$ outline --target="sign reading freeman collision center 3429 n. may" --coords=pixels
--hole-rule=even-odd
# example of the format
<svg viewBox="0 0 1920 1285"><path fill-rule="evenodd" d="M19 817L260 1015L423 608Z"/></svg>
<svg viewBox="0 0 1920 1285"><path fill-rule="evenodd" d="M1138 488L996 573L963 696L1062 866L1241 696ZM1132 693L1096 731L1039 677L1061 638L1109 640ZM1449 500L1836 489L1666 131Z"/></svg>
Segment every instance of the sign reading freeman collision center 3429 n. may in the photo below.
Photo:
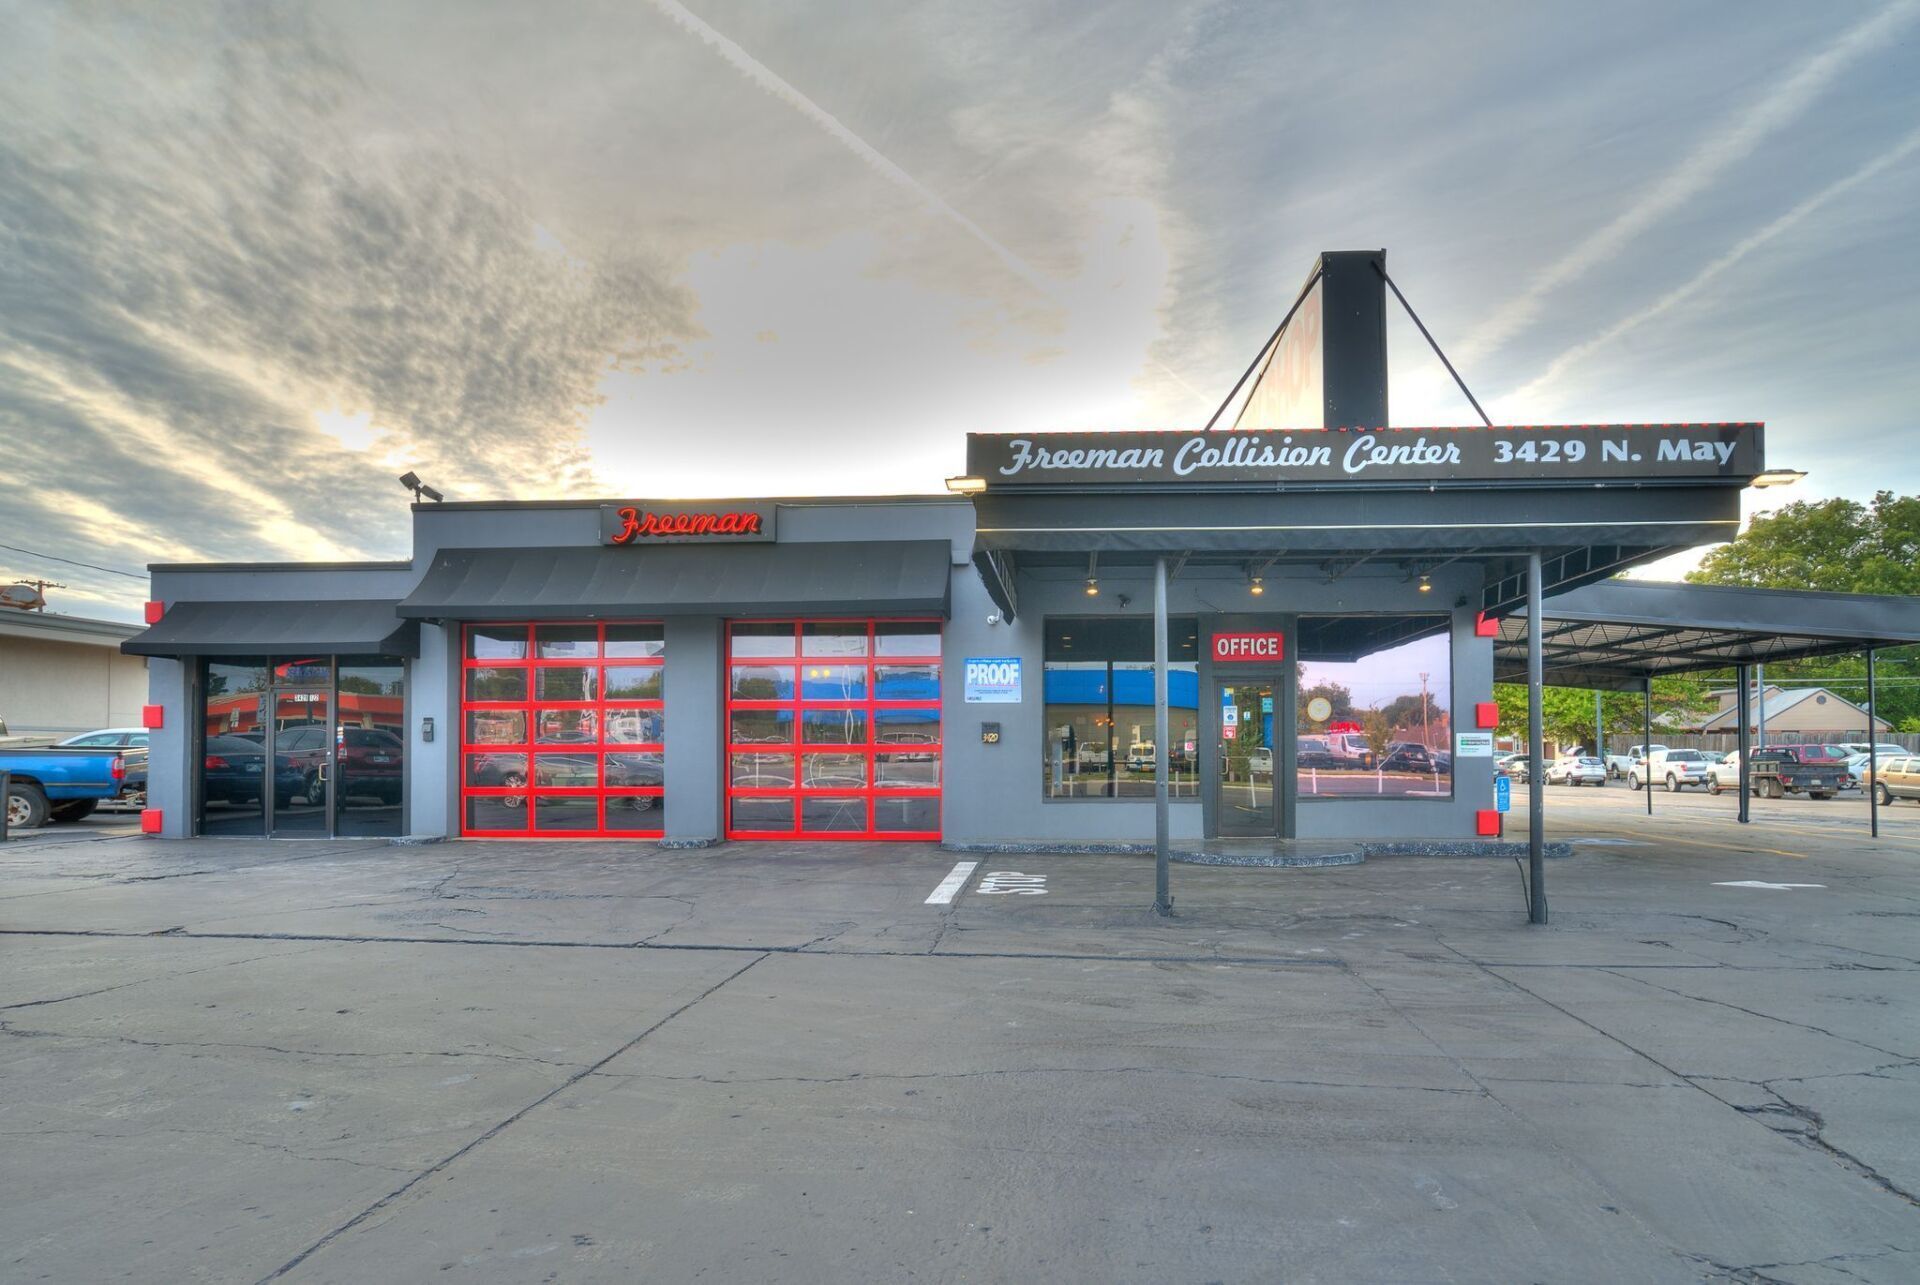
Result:
<svg viewBox="0 0 1920 1285"><path fill-rule="evenodd" d="M602 544L622 546L664 543L724 542L728 543L774 541L776 506L762 503L695 504L601 505Z"/></svg>
<svg viewBox="0 0 1920 1285"><path fill-rule="evenodd" d="M1562 483L1745 480L1763 471L1763 425L1756 423L1723 424L1594 425L1303 430L1284 432L1227 431L1076 433L1033 435L969 434L967 471L990 489L1050 486L1175 485L1310 486L1333 483L1399 485L1511 482L1538 485Z"/></svg>

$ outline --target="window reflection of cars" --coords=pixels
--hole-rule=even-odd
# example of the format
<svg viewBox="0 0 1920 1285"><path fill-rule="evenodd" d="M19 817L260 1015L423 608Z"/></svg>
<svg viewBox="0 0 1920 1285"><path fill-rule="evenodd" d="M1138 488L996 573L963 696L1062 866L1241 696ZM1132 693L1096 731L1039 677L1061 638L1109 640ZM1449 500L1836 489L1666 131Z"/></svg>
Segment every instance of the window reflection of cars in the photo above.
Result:
<svg viewBox="0 0 1920 1285"><path fill-rule="evenodd" d="M1383 772L1430 772L1432 768L1431 756L1425 746L1415 743L1397 743L1391 746L1379 766Z"/></svg>
<svg viewBox="0 0 1920 1285"><path fill-rule="evenodd" d="M643 756L609 755L606 764L606 785L611 787L663 786L663 766L661 760L651 755ZM639 762L628 762L629 758L638 758Z"/></svg>
<svg viewBox="0 0 1920 1285"><path fill-rule="evenodd" d="M390 805L400 802L404 748L398 737L383 729L343 727L337 731L336 755L339 765L336 788L337 802L349 795L371 795Z"/></svg>
<svg viewBox="0 0 1920 1285"><path fill-rule="evenodd" d="M1154 742L1136 741L1129 746L1125 762L1126 770L1140 772L1155 770L1155 746Z"/></svg>
<svg viewBox="0 0 1920 1285"><path fill-rule="evenodd" d="M1255 747L1248 754L1248 770L1252 776L1271 776L1273 771L1273 755L1270 747Z"/></svg>
<svg viewBox="0 0 1920 1285"><path fill-rule="evenodd" d="M1076 756L1077 761L1082 768L1094 767L1103 769L1109 765L1109 759L1106 743L1101 741L1085 741L1078 746Z"/></svg>
<svg viewBox="0 0 1920 1285"><path fill-rule="evenodd" d="M207 737L203 746L202 797L206 803L242 804L264 798L265 754L259 743L241 737L217 735ZM277 755L273 783L275 802L284 804L306 791L305 774L287 755Z"/></svg>

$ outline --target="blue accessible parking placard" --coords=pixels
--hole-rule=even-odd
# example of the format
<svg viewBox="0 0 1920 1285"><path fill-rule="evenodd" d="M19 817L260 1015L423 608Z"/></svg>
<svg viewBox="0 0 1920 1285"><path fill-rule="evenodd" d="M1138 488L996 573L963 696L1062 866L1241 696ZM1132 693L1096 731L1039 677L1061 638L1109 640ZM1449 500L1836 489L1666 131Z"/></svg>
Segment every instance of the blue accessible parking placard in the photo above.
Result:
<svg viewBox="0 0 1920 1285"><path fill-rule="evenodd" d="M1509 812L1511 807L1511 779L1505 776L1498 776L1495 781L1495 799L1496 811L1503 813Z"/></svg>

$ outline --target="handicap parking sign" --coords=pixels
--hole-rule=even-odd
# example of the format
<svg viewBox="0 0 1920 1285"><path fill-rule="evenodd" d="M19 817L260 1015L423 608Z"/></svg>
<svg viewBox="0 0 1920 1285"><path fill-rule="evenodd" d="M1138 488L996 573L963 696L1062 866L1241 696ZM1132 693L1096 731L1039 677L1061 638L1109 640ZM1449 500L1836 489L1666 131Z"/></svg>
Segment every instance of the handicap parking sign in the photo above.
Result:
<svg viewBox="0 0 1920 1285"><path fill-rule="evenodd" d="M1501 813L1509 813L1511 806L1511 782L1509 777L1500 776L1495 779L1495 800L1496 810Z"/></svg>

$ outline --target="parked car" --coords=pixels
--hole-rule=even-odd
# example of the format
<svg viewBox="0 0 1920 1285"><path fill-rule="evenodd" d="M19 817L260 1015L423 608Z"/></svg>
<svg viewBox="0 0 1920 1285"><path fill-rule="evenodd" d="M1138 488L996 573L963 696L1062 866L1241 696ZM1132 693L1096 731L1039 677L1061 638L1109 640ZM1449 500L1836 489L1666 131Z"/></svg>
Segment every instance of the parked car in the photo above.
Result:
<svg viewBox="0 0 1920 1285"><path fill-rule="evenodd" d="M1559 784L1573 786L1588 784L1604 788L1607 777L1604 761L1598 757L1587 755L1570 755L1561 757L1548 766L1544 774L1544 780L1548 785Z"/></svg>
<svg viewBox="0 0 1920 1285"><path fill-rule="evenodd" d="M148 757L149 731L144 728L108 728L77 734L57 743L58 747L103 749L114 748L121 749L125 772L120 791L112 798L99 800L97 806L103 810L132 811L144 807L148 776Z"/></svg>
<svg viewBox="0 0 1920 1285"><path fill-rule="evenodd" d="M1650 752L1660 752L1669 748L1661 744L1631 745L1625 754L1610 754L1603 756L1609 779L1625 779L1634 765L1643 761Z"/></svg>
<svg viewBox="0 0 1920 1285"><path fill-rule="evenodd" d="M1648 758L1629 767L1628 778L1629 788L1636 790L1657 782L1663 783L1668 792L1676 792L1692 785L1705 785L1708 780L1709 763L1701 751L1690 749L1655 749Z"/></svg>
<svg viewBox="0 0 1920 1285"><path fill-rule="evenodd" d="M1329 746L1335 758L1340 760L1342 766L1353 767L1369 770L1374 769L1376 756L1364 734L1351 732L1329 734L1328 738Z"/></svg>
<svg viewBox="0 0 1920 1285"><path fill-rule="evenodd" d="M1876 800L1881 806L1887 806L1897 799L1910 799L1920 802L1920 757L1904 751L1901 756L1882 758L1878 765L1878 775L1870 783Z"/></svg>
<svg viewBox="0 0 1920 1285"><path fill-rule="evenodd" d="M1141 772L1153 771L1155 767L1155 742L1135 741L1130 744L1125 760L1125 766L1128 771Z"/></svg>
<svg viewBox="0 0 1920 1285"><path fill-rule="evenodd" d="M1528 783L1530 776L1530 756L1526 753L1513 753L1496 760L1496 774L1508 776L1514 783Z"/></svg>
<svg viewBox="0 0 1920 1285"><path fill-rule="evenodd" d="M76 747L0 748L0 770L10 774L4 805L9 828L32 829L47 823L77 821L91 814L101 800L115 798L123 788L127 768L123 751L112 748Z"/></svg>
<svg viewBox="0 0 1920 1285"><path fill-rule="evenodd" d="M1749 776L1753 792L1762 797L1781 798L1787 794L1804 792L1814 799L1829 799L1846 781L1845 761L1822 746L1801 745L1770 747L1753 752Z"/></svg>
<svg viewBox="0 0 1920 1285"><path fill-rule="evenodd" d="M1110 765L1109 751L1106 743L1102 741L1083 741L1078 746L1076 752L1076 761L1081 770L1095 769L1104 770Z"/></svg>
<svg viewBox="0 0 1920 1285"><path fill-rule="evenodd" d="M1270 747L1261 746L1252 748L1248 756L1248 769L1250 776L1272 776L1274 768L1273 752Z"/></svg>

